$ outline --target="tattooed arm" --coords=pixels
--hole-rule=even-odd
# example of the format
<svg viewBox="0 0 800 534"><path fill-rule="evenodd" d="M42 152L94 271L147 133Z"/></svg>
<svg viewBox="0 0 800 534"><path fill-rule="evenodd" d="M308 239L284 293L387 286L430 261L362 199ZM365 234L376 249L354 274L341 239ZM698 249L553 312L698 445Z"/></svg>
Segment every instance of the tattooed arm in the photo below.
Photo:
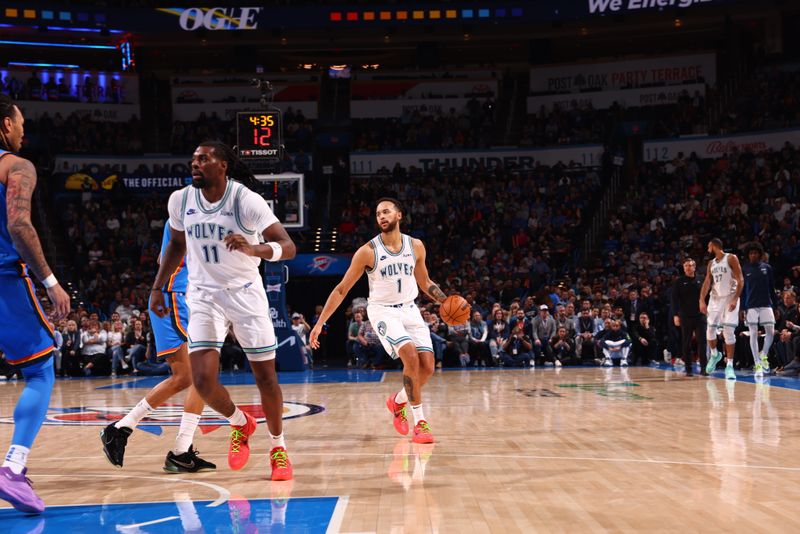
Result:
<svg viewBox="0 0 800 534"><path fill-rule="evenodd" d="M31 221L31 202L37 179L35 168L30 161L17 157L13 157L7 175L6 194L8 229L9 233L20 256L39 280L43 280L52 274L44 256L38 235Z"/></svg>
<svg viewBox="0 0 800 534"><path fill-rule="evenodd" d="M35 168L31 162L25 159L14 156L6 156L9 160L0 171L6 173L7 229L17 251L21 258L40 281L44 281L53 274L45 258L38 235L31 221L31 208L32 198L37 179ZM58 320L69 314L70 298L59 284L56 283L46 289L49 297L54 306L53 320Z"/></svg>
<svg viewBox="0 0 800 534"><path fill-rule="evenodd" d="M441 303L447 296L439 287L438 285L431 280L425 263L426 257L426 250L421 240L413 239L413 245L416 258L416 263L414 275L418 285L428 296L436 302Z"/></svg>

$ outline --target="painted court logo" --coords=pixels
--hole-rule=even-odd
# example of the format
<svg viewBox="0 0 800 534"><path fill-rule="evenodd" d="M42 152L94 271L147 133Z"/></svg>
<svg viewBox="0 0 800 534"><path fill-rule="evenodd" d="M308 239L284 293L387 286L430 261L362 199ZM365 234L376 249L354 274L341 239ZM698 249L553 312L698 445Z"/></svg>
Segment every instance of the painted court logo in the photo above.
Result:
<svg viewBox="0 0 800 534"><path fill-rule="evenodd" d="M84 407L58 408L51 408L46 416L45 425L71 426L105 426L112 422L119 420L133 408L133 406L86 406ZM162 433L162 426L179 426L183 410L183 404L165 404L152 412L140 422L137 428L158 435ZM283 420L313 415L324 411L324 407L318 405L288 401L284 401L283 412ZM216 412L206 407L201 415L199 427L204 435L228 424L227 420ZM239 408L256 418L257 422L262 423L266 421L261 405L253 404L239 405ZM13 424L13 417L2 417L0 423Z"/></svg>

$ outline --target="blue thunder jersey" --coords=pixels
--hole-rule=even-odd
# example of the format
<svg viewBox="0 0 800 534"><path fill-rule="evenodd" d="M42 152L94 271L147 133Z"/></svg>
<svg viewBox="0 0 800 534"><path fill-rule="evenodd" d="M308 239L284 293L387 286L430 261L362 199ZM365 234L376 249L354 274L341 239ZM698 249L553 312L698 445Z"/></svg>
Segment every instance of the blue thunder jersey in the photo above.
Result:
<svg viewBox="0 0 800 534"><path fill-rule="evenodd" d="M764 308L771 308L776 306L775 297L773 272L771 266L764 262L759 262L755 264L747 262L742 267L744 282L744 286L742 298L743 309Z"/></svg>
<svg viewBox="0 0 800 534"><path fill-rule="evenodd" d="M188 285L188 270L186 264L186 258L184 255L180 265L170 277L168 282L162 289L167 292L174 292L185 293ZM170 224L168 219L164 227L164 229L159 259L165 250L171 238Z"/></svg>
<svg viewBox="0 0 800 534"><path fill-rule="evenodd" d="M0 182L0 274L12 274L19 275L21 259L14 245L7 228L8 223L7 214L6 185ZM13 153L0 149L0 159Z"/></svg>

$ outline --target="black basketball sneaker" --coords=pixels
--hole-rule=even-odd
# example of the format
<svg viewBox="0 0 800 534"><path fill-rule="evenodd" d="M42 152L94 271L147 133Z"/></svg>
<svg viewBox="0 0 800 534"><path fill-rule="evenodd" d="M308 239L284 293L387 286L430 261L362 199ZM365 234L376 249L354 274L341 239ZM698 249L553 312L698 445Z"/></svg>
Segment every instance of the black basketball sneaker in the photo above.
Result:
<svg viewBox="0 0 800 534"><path fill-rule="evenodd" d="M102 430L100 434L104 452L109 462L116 467L122 468L125 450L128 438L133 430L127 427L115 428L115 423L111 423Z"/></svg>
<svg viewBox="0 0 800 534"><path fill-rule="evenodd" d="M215 470L217 466L210 462L206 461L199 457L198 452L194 450L191 444L187 452L177 455L170 451L167 455L163 469L169 473L192 473L204 471Z"/></svg>

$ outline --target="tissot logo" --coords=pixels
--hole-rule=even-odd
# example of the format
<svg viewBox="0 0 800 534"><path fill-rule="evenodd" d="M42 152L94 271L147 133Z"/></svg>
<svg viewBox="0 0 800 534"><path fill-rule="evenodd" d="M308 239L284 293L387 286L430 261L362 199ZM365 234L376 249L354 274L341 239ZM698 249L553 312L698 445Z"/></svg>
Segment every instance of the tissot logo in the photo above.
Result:
<svg viewBox="0 0 800 534"><path fill-rule="evenodd" d="M192 31L202 28L210 30L255 30L258 26L257 16L264 7L214 7L208 8L192 7L190 8L163 8L158 10L179 16L179 25L183 30Z"/></svg>

